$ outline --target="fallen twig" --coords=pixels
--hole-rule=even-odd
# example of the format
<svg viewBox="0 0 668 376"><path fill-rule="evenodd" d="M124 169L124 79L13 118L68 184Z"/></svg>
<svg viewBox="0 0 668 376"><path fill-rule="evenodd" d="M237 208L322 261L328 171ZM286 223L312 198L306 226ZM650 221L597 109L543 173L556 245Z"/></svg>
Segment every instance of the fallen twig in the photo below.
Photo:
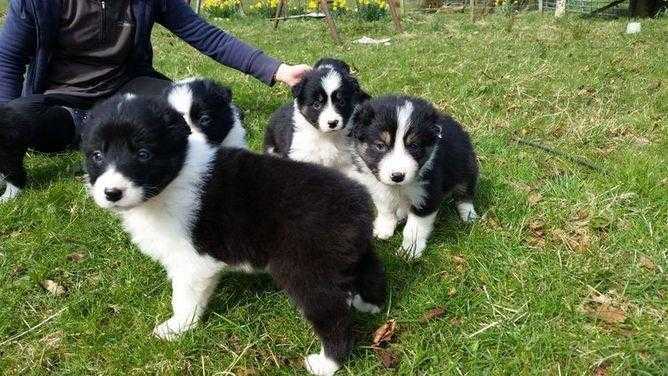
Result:
<svg viewBox="0 0 668 376"><path fill-rule="evenodd" d="M502 321L496 321L485 326L479 330L467 336L467 338L471 338L495 326L499 325Z"/></svg>
<svg viewBox="0 0 668 376"><path fill-rule="evenodd" d="M2 346L15 340L22 337L27 334L37 329L45 324L65 311L68 307L65 307L60 310L52 315L48 317L36 325L30 328L25 331L14 336L2 342L0 342L0 346Z"/></svg>
<svg viewBox="0 0 668 376"><path fill-rule="evenodd" d="M514 136L512 136L511 139L521 144L527 145L544 151L554 155L560 156L565 158L580 165L587 167L600 173L603 169L586 160L585 159L573 156L561 151L545 145L535 142L524 140Z"/></svg>

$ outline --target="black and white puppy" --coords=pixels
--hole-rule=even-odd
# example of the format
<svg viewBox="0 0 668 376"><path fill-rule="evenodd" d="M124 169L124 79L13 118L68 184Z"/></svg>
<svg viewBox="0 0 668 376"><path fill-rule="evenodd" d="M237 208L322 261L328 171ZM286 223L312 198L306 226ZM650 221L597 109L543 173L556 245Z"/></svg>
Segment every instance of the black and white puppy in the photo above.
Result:
<svg viewBox="0 0 668 376"><path fill-rule="evenodd" d="M424 250L432 230L441 201L448 195L453 194L460 217L467 222L476 220L476 213L472 202L478 175L478 167L475 154L467 132L452 117L440 112L425 100L402 96L386 96L369 101L362 105L354 116L352 133L354 140L352 151L356 169L350 174L368 187L378 212L374 224L374 234L383 240L392 236L399 221L406 219L403 235L402 247L410 257L419 257Z"/></svg>
<svg viewBox="0 0 668 376"><path fill-rule="evenodd" d="M314 163L335 168L351 167L350 153L348 149L350 145L348 124L355 107L371 97L361 89L356 78L351 73L350 68L344 61L326 58L320 60L315 64L314 69L306 74L299 83L292 88L294 98L293 103L287 104L277 110L272 116L265 134L264 152L296 160Z"/></svg>
<svg viewBox="0 0 668 376"><path fill-rule="evenodd" d="M182 114L186 122L194 132L203 133L211 144L227 147L247 148L246 132L243 126L243 115L239 108L232 102L232 93L231 89L208 79L196 78L191 78L176 82L166 89L165 95L172 107Z"/></svg>
<svg viewBox="0 0 668 376"><path fill-rule="evenodd" d="M20 113L8 106L4 105L0 107L0 187L5 184L4 192L0 197L0 203L8 201L19 195L26 184L27 176L24 165L24 158L30 143L30 125Z"/></svg>
<svg viewBox="0 0 668 376"><path fill-rule="evenodd" d="M71 115L65 108L56 106L47 108L44 113L37 117L31 116L38 120L30 121L22 111L9 104L2 104L0 108L0 188L4 187L4 192L0 197L0 203L6 202L18 196L26 186L27 180L27 175L24 163L25 154L29 149L41 152L51 153L69 149L73 147L74 129L69 133L62 133L61 127L54 127L54 122L71 122Z"/></svg>
<svg viewBox="0 0 668 376"><path fill-rule="evenodd" d="M111 209L120 215L125 228L141 251L162 264L172 282L172 317L154 329L154 335L168 340L191 328L200 320L218 280L219 271L229 270L267 272L284 289L312 325L322 342L322 352L305 357L305 366L314 375L333 375L352 347L350 306L366 312L378 312L385 299L385 281L384 270L373 250L371 201L364 187L332 170L309 164L254 154L242 149L218 148L208 142L202 134L190 131L180 114L159 98L127 97L110 98L92 110L83 143L91 195L100 207Z"/></svg>

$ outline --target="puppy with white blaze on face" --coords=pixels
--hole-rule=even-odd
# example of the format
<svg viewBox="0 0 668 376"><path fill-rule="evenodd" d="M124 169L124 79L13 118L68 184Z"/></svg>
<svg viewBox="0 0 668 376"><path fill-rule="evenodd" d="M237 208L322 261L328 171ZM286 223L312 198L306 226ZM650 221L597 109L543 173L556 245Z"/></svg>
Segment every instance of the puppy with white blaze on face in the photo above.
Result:
<svg viewBox="0 0 668 376"><path fill-rule="evenodd" d="M243 125L243 114L240 110L232 101L232 89L207 79L199 78L189 78L174 83L166 89L164 94L171 106L181 113L193 132L201 132L212 145L227 147L247 148L246 131Z"/></svg>
<svg viewBox="0 0 668 376"><path fill-rule="evenodd" d="M172 284L172 317L155 328L156 337L172 340L198 323L216 286L220 272L227 270L268 273L287 294L313 327L321 342L322 350L305 358L305 367L314 375L334 375L348 355L353 345L351 309L377 314L385 301L386 284L384 270L373 249L371 198L364 187L333 170L311 164L255 154L243 149L216 147L201 132L192 132L180 113L173 109L164 98L130 97L114 97L96 106L90 114L83 138L83 144L91 194L97 204L118 214L126 230L142 252L162 264Z"/></svg>
<svg viewBox="0 0 668 376"><path fill-rule="evenodd" d="M449 195L453 196L461 219L467 222L474 221L477 216L472 203L478 176L478 167L475 154L468 135L453 118L436 110L431 104L421 99L402 96L388 96L374 99L361 105L353 117L352 134L354 141L352 152L355 169L349 174L366 186L371 194L377 210L374 226L374 235L384 240L392 236L398 222L406 219L403 235L402 249L411 257L419 257L426 247L442 200Z"/></svg>
<svg viewBox="0 0 668 376"><path fill-rule="evenodd" d="M265 153L301 161L314 163L342 170L352 166L349 150L350 145L349 132L349 121L356 107L371 97L361 89L356 78L351 73L350 68L344 61L328 58L318 60L313 70L307 73L299 83L292 88L294 102L285 105L272 114L265 136L264 145Z"/></svg>

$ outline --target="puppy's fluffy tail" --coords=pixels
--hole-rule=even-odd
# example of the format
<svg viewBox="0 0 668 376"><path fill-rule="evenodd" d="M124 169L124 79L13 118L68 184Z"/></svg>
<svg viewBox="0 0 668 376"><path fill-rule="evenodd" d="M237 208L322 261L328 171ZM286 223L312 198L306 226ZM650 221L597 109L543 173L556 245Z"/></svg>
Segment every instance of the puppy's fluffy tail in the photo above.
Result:
<svg viewBox="0 0 668 376"><path fill-rule="evenodd" d="M367 252L362 257L359 264L358 271L355 282L356 293L361 297L364 302L374 305L381 308L385 303L386 297L386 280L384 267L376 255L373 249L373 245L369 244Z"/></svg>

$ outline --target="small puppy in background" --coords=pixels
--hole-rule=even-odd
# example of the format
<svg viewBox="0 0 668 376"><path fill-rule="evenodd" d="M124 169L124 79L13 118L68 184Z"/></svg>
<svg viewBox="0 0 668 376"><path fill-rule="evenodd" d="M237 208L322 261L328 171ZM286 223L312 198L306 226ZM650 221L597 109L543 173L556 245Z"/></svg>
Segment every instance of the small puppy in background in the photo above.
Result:
<svg viewBox="0 0 668 376"><path fill-rule="evenodd" d="M356 78L351 74L350 67L341 60L326 58L320 60L315 64L314 69L306 74L299 83L292 88L294 99L293 103L287 104L276 111L272 116L265 134L264 149L266 153L340 169L351 166L349 149L350 141L348 137L350 117L357 106L371 97L361 89Z"/></svg>
<svg viewBox="0 0 668 376"><path fill-rule="evenodd" d="M364 103L354 115L352 133L354 141L352 151L355 168L351 175L367 187L377 208L377 214L374 224L374 235L384 240L392 236L399 221L406 219L403 235L402 249L411 257L419 257L424 250L432 230L441 201L448 195L454 196L456 206L462 221L473 222L477 217L473 204L473 199L478 176L478 167L475 154L467 132L451 117L438 111L433 105L421 99L403 96L385 96Z"/></svg>
<svg viewBox="0 0 668 376"><path fill-rule="evenodd" d="M31 142L30 129L30 125L18 112L6 105L0 106L0 189L4 185L4 192L0 197L0 203L8 201L19 195L22 190L25 186L27 181L27 174L25 170L24 161L25 155Z"/></svg>
<svg viewBox="0 0 668 376"><path fill-rule="evenodd" d="M4 186L4 190L0 198L0 204L11 200L18 196L26 186L28 178L24 164L25 155L29 149L47 153L57 152L73 148L74 129L69 133L60 133L60 127L53 127L52 123L46 124L41 119L49 119L49 122L71 122L71 115L65 108L56 106L46 109L43 115L39 117L40 121L29 121L21 111L8 104L2 104L0 108L0 189Z"/></svg>
<svg viewBox="0 0 668 376"><path fill-rule="evenodd" d="M172 317L155 328L154 335L171 340L198 323L216 286L220 271L268 272L280 288L284 289L313 327L322 342L322 350L305 358L305 366L313 375L333 375L352 348L351 306L361 311L377 313L385 301L386 282L383 268L375 254L373 246L371 200L364 187L333 170L310 164L255 154L239 148L220 148L208 142L203 134L191 131L180 114L159 98L123 96L113 98L95 107L89 117L83 142L91 194L97 204L119 214L126 230L143 253L162 264L172 282Z"/></svg>
<svg viewBox="0 0 668 376"><path fill-rule="evenodd" d="M211 144L226 147L247 148L246 132L243 126L243 114L232 101L232 93L231 89L212 80L200 78L189 78L174 83L166 89L165 96L172 107L182 114L186 122L194 132L203 133Z"/></svg>

